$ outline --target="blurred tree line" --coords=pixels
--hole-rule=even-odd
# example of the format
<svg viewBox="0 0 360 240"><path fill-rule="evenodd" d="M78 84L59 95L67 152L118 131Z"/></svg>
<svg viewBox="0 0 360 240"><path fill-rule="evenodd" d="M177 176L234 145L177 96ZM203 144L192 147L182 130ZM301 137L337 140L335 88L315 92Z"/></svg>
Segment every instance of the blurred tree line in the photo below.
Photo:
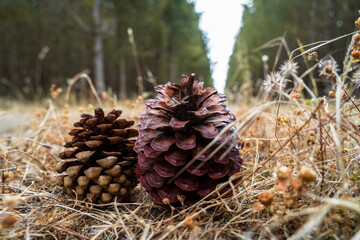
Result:
<svg viewBox="0 0 360 240"><path fill-rule="evenodd" d="M36 0L0 0L0 93L2 97L16 96L31 99L48 94L48 89L52 83L64 88L67 84L66 80L80 72L85 71L90 75L98 92L109 90L123 98L137 94L138 88L136 83L142 80L145 91L152 91L154 84L170 81L180 81L182 73L189 74L193 72L208 85L212 85L209 59L207 57L206 39L198 27L199 16L194 9L194 3L184 0ZM77 84L78 92L86 92L88 88L85 80Z"/></svg>
<svg viewBox="0 0 360 240"><path fill-rule="evenodd" d="M285 42L291 51L297 48L302 44L304 45L318 41L332 39L355 30L354 22L359 15L358 10L360 6L359 0L273 0L253 0L244 6L242 22L230 61L226 85L227 92L238 92L241 88L250 87L255 95L261 85L266 71L263 60L267 60L266 54L269 58L267 64L271 72L281 41L274 41L265 48L260 48L266 43L273 39L284 36ZM319 59L330 55L334 57L340 68L345 55L351 37L349 37L330 44L326 45L318 50ZM326 94L331 86L327 80L321 79L316 75L320 95ZM276 67L283 63L284 60L288 59L288 55L282 46L279 63ZM302 73L305 69L304 59L298 57L295 61L299 63L300 67L299 72ZM311 81L307 78L307 82Z"/></svg>

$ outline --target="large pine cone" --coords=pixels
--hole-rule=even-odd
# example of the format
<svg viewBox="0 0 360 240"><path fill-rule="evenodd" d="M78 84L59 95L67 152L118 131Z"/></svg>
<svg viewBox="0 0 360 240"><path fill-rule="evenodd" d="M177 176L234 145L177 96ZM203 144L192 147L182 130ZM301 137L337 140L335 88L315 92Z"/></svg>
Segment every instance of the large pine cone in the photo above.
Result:
<svg viewBox="0 0 360 240"><path fill-rule="evenodd" d="M139 136L135 144L134 150L138 153L138 165L135 171L138 175L141 185L148 191L155 202L162 205L168 201L177 204L185 198L182 204L191 205L215 190L217 184L227 181L232 174L239 172L242 160L239 154L239 145L236 129L232 127L222 135L219 140L206 151L192 161L220 132L224 127L235 120L235 116L229 112L229 108L221 103L227 100L224 95L219 93L212 87L203 88L203 82L194 80L194 74L189 77L183 75L181 86L169 82L164 85L159 85L154 88L158 93L156 99L149 99L145 101L147 112L140 117ZM215 148L220 149L213 155Z"/></svg>
<svg viewBox="0 0 360 240"><path fill-rule="evenodd" d="M66 174L60 176L60 183L63 187L65 192L70 195L78 194L78 198L98 203L107 203L115 200L115 197L118 202L125 200L129 192L137 183L137 179L134 171L137 159L137 154L133 149L135 141L134 137L138 136L138 131L130 128L135 122L117 118L121 115L121 110L113 110L105 116L102 109L99 107L95 109L95 116L88 114L82 114L80 121L74 124L74 129L69 132L69 135L73 136L72 140L66 143L65 147L70 149L59 154L62 159L69 159L58 163L56 169L59 173L66 172Z"/></svg>

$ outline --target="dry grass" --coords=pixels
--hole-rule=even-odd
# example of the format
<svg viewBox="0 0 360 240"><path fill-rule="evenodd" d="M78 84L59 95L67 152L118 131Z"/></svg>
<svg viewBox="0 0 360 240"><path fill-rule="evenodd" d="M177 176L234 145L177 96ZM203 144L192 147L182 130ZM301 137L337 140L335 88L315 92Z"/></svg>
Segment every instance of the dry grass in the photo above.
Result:
<svg viewBox="0 0 360 240"><path fill-rule="evenodd" d="M275 101L268 96L254 101L253 105L243 106L233 105L230 110L237 115L237 125L243 146L241 154L244 159L243 171L232 178L243 178L237 187L229 183L235 190L235 195L229 198L221 198L219 193L216 199L201 201L187 209L179 209L169 206L164 207L153 204L143 189L138 186L132 193L132 201L128 203L99 205L87 203L70 198L62 192L55 182L56 177L55 166L64 141L73 121L77 120L80 111L92 112L93 106L88 106L83 109L73 108L63 105L59 99L52 101L45 107L32 110L18 106L18 112L27 116L27 124L24 130L19 132L19 128L7 129L9 137L3 135L0 140L0 168L1 172L0 213L1 222L0 235L2 239L138 239L301 239L359 239L360 204L359 191L360 176L359 163L360 158L359 99L343 98L346 75L336 75L337 84L334 98L328 97L310 101L280 90ZM144 109L141 98L133 102L129 101L117 103L111 100L104 103L106 111L113 107L122 109L124 116L137 120ZM302 76L297 76L292 79L299 82L297 90L302 90ZM11 122L11 115L17 113L16 108L6 116ZM7 124L2 117L0 129Z"/></svg>

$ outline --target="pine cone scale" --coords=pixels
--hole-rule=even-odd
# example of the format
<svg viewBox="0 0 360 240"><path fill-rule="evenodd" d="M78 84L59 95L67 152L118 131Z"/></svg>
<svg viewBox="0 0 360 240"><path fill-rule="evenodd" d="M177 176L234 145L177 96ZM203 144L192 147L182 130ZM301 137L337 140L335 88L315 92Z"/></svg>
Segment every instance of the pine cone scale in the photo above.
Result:
<svg viewBox="0 0 360 240"><path fill-rule="evenodd" d="M190 154L190 152L186 151L176 150L178 149L171 151L166 153L164 157L168 162L174 166L181 166L185 164L187 159Z"/></svg>
<svg viewBox="0 0 360 240"><path fill-rule="evenodd" d="M168 151L171 145L175 143L176 141L173 136L166 134L162 134L152 140L150 145L152 149L156 151L163 152Z"/></svg>
<svg viewBox="0 0 360 240"><path fill-rule="evenodd" d="M166 161L162 160L164 161L159 162L154 164L154 170L162 177L168 178L174 176L176 173L177 168L171 165L171 164Z"/></svg>
<svg viewBox="0 0 360 240"><path fill-rule="evenodd" d="M176 140L176 146L181 149L185 150L189 150L193 149L196 145L196 135L192 133L186 133L176 132L175 136Z"/></svg>
<svg viewBox="0 0 360 240"><path fill-rule="evenodd" d="M166 179L158 174L155 170L153 170L146 173L145 177L149 185L156 188L162 187Z"/></svg>

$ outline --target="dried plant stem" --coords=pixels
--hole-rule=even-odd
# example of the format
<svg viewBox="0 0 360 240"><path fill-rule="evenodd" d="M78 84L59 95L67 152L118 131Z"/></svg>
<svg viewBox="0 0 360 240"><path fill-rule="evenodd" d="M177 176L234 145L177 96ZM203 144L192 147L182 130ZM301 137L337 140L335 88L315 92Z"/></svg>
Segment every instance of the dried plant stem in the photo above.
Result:
<svg viewBox="0 0 360 240"><path fill-rule="evenodd" d="M136 81L138 88L138 95L141 96L142 96L144 90L143 83L142 73L141 71L139 58L135 40L134 37L133 30L130 28L128 28L128 34L129 42L131 46L135 64L137 76L137 81Z"/></svg>
<svg viewBox="0 0 360 240"><path fill-rule="evenodd" d="M320 209L317 213L313 215L313 217L302 227L293 235L288 239L291 240L298 240L302 239L312 232L313 231L315 227L319 225L326 214L327 214L331 207L328 205L326 205Z"/></svg>
<svg viewBox="0 0 360 240"><path fill-rule="evenodd" d="M317 85L316 80L312 71L310 71L309 75L312 82L315 97L318 97L319 95L318 89ZM307 69L310 69L310 66L307 59L305 55L302 55L305 65ZM299 39L297 39L297 42L300 48L300 51L303 52L304 52L303 45Z"/></svg>
<svg viewBox="0 0 360 240"><path fill-rule="evenodd" d="M355 31L341 36L330 40L324 41L320 41L313 43L305 45L304 46L300 48L300 47L292 51L290 56L290 60L293 60L305 54L307 54L321 47L336 41L354 34L360 32L360 29L359 31ZM306 47L316 45L316 44L320 44L316 46L309 49L305 51L300 54L293 57L294 53L304 47Z"/></svg>
<svg viewBox="0 0 360 240"><path fill-rule="evenodd" d="M331 125L331 129L333 133L335 145L336 145L337 155L338 165L343 182L343 186L345 189L345 183L346 177L344 164L343 159L342 146L340 138L341 138L341 119L342 121L341 114L341 110L342 90L342 83L339 76L337 74L336 77L337 82L336 93L336 122L336 132L333 125Z"/></svg>
<svg viewBox="0 0 360 240"><path fill-rule="evenodd" d="M102 105L102 102L94 86L90 77L85 73L78 73L72 78L71 79L66 91L66 102L69 102L70 95L71 89L73 86L79 79L84 78L85 78L89 85L91 90L97 101L99 105Z"/></svg>
<svg viewBox="0 0 360 240"><path fill-rule="evenodd" d="M311 118L311 115L310 117L303 125L299 127L293 135L285 141L285 143L281 145L281 147L276 150L268 159L262 162L256 166L254 171L253 172L254 175L257 172L265 165L276 156L276 154L282 150L301 130L310 122ZM252 176L247 176L240 181L234 185L234 187L238 187L241 184L246 180ZM230 193L231 189L229 189L218 197L223 197L229 193ZM313 112L316 112L318 109L322 104L322 102L321 101ZM237 179L235 178L239 175L238 174L234 174L234 177L233 175L232 180Z"/></svg>

